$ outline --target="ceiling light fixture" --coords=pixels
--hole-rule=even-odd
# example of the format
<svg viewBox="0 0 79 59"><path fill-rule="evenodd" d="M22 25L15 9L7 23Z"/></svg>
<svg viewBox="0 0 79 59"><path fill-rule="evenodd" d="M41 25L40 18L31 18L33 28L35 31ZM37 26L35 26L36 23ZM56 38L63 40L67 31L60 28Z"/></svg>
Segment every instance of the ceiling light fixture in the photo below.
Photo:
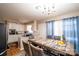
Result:
<svg viewBox="0 0 79 59"><path fill-rule="evenodd" d="M56 12L55 9L55 4L53 3L51 4L47 4L37 5L36 8L35 6L36 10L41 10L42 14L52 15L53 14Z"/></svg>

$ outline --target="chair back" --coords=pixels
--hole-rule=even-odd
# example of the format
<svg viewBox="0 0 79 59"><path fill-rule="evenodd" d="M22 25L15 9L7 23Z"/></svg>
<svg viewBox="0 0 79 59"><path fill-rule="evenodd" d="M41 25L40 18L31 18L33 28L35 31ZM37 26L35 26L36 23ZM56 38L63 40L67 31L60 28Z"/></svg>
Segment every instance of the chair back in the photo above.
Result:
<svg viewBox="0 0 79 59"><path fill-rule="evenodd" d="M35 56L43 56L44 54L43 49L42 49L38 47L33 46L35 45L30 44L31 49L32 51L32 55Z"/></svg>
<svg viewBox="0 0 79 59"><path fill-rule="evenodd" d="M24 42L23 40L23 44L25 52L27 56L32 56L31 48L30 47L29 42Z"/></svg>

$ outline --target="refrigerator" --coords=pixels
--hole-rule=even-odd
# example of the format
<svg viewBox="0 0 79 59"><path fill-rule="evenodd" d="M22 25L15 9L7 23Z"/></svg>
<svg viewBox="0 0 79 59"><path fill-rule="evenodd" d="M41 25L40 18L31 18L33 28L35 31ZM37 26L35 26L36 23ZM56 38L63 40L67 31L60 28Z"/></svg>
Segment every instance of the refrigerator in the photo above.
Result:
<svg viewBox="0 0 79 59"><path fill-rule="evenodd" d="M7 50L6 52L7 46L7 27L6 22L0 22L0 56L6 56L6 54Z"/></svg>

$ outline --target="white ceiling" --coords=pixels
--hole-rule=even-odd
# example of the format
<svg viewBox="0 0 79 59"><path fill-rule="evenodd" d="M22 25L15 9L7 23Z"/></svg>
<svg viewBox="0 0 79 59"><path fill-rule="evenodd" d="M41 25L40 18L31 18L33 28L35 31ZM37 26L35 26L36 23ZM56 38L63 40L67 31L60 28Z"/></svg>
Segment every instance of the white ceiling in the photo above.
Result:
<svg viewBox="0 0 79 59"><path fill-rule="evenodd" d="M44 10L40 9L36 9L36 5L37 6L41 5L39 6L43 5L41 6L46 5L48 5L46 6L52 7L52 4L54 3L43 3L45 4L41 3L8 3L10 4L6 3L5 4L3 3L1 4L0 5L0 16L4 18L8 19L8 21L16 21L14 20L21 22L21 23L25 23L33 20L43 20L47 18L50 18L52 16L53 17L54 16L63 15L61 14L72 12L79 11L79 4L77 3L55 3L54 6L55 4L55 9L53 9L57 12L53 12L55 13L49 15L46 13L48 13L46 10L45 14L42 14L42 11Z"/></svg>

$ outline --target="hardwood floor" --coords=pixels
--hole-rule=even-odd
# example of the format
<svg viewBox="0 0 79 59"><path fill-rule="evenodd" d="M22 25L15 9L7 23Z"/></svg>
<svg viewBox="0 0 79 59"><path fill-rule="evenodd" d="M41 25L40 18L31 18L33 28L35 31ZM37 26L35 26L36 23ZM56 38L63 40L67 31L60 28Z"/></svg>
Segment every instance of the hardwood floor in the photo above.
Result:
<svg viewBox="0 0 79 59"><path fill-rule="evenodd" d="M10 48L12 49L7 49L7 56L13 56L20 52L20 49L18 48Z"/></svg>
<svg viewBox="0 0 79 59"><path fill-rule="evenodd" d="M15 42L8 45L9 48L7 50L7 56L13 56L20 52L20 48L18 48L18 44L16 44Z"/></svg>

